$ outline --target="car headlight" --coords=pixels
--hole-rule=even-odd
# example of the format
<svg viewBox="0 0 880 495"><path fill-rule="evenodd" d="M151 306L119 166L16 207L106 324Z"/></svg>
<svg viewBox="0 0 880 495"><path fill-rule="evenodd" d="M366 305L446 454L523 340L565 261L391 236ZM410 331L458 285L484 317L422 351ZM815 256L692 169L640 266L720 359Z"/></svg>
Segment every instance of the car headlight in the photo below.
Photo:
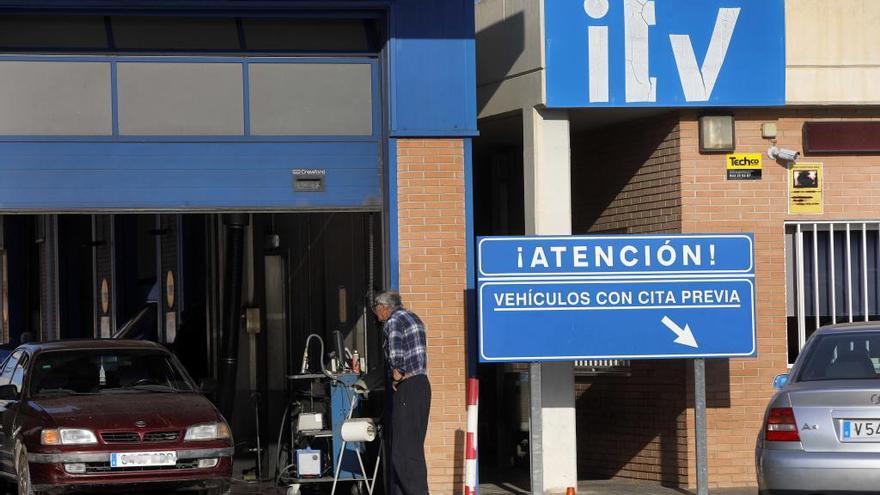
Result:
<svg viewBox="0 0 880 495"><path fill-rule="evenodd" d="M61 428L59 429L44 429L41 433L41 443L44 445L78 445L97 444L97 439L95 435L91 430L72 428Z"/></svg>
<svg viewBox="0 0 880 495"><path fill-rule="evenodd" d="M202 441L226 439L230 438L230 430L227 424L223 422L218 422L216 423L212 423L196 425L189 427L186 432L184 440L187 441Z"/></svg>

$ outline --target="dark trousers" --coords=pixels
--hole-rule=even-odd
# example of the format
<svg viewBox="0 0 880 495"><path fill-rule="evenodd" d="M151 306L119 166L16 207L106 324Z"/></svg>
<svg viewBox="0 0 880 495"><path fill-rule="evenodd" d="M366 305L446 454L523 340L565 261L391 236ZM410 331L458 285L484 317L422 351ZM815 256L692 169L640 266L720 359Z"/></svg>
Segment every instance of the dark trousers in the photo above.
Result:
<svg viewBox="0 0 880 495"><path fill-rule="evenodd" d="M426 375L415 375L399 383L393 399L391 447L391 493L397 495L428 495L427 470L424 448L431 402L431 387Z"/></svg>

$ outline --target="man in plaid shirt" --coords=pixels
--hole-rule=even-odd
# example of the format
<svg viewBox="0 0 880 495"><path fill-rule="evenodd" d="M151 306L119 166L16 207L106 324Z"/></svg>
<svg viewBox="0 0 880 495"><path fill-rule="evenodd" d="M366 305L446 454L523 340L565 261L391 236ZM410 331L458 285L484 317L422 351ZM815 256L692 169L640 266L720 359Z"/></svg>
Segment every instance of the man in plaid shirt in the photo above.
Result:
<svg viewBox="0 0 880 495"><path fill-rule="evenodd" d="M391 442L392 494L411 495L428 495L427 470L424 447L431 401L431 389L427 374L426 335L424 324L416 314L403 308L399 293L385 290L374 297L373 312L384 325L384 348L387 367L390 369L394 393L393 408L391 416Z"/></svg>

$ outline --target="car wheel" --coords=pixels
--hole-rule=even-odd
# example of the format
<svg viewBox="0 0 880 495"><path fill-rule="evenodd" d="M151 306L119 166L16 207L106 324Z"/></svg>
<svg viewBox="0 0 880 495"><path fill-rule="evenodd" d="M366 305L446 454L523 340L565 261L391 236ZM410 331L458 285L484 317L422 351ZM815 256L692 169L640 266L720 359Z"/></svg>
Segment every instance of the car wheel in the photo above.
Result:
<svg viewBox="0 0 880 495"><path fill-rule="evenodd" d="M21 443L17 443L15 461L16 473L18 481L18 495L36 495L39 493L35 491L31 481L29 465L27 458L27 453L25 448Z"/></svg>

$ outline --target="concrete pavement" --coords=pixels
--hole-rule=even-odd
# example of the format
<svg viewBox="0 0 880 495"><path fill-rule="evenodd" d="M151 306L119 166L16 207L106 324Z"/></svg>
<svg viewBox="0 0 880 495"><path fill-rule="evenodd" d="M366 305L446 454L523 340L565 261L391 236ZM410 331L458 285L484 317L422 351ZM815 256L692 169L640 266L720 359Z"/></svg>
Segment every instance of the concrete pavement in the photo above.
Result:
<svg viewBox="0 0 880 495"><path fill-rule="evenodd" d="M695 492L682 489L664 487L655 483L626 480L600 480L596 481L581 481L578 485L577 495L693 495ZM528 483L519 480L507 482L503 481L480 484L479 495L529 495ZM282 495L286 492L282 489L275 490L265 486L261 492L255 485L236 484L233 493L237 495ZM710 495L757 495L757 489L752 487L736 488L710 489ZM348 489L337 492L348 495Z"/></svg>
<svg viewBox="0 0 880 495"><path fill-rule="evenodd" d="M577 495L691 495L695 492L682 489L664 487L655 483L626 480L600 480L596 481L582 481L578 483ZM494 482L480 485L480 495L530 495L528 484L508 482ZM739 488L710 489L710 495L757 495L757 488L753 487Z"/></svg>

